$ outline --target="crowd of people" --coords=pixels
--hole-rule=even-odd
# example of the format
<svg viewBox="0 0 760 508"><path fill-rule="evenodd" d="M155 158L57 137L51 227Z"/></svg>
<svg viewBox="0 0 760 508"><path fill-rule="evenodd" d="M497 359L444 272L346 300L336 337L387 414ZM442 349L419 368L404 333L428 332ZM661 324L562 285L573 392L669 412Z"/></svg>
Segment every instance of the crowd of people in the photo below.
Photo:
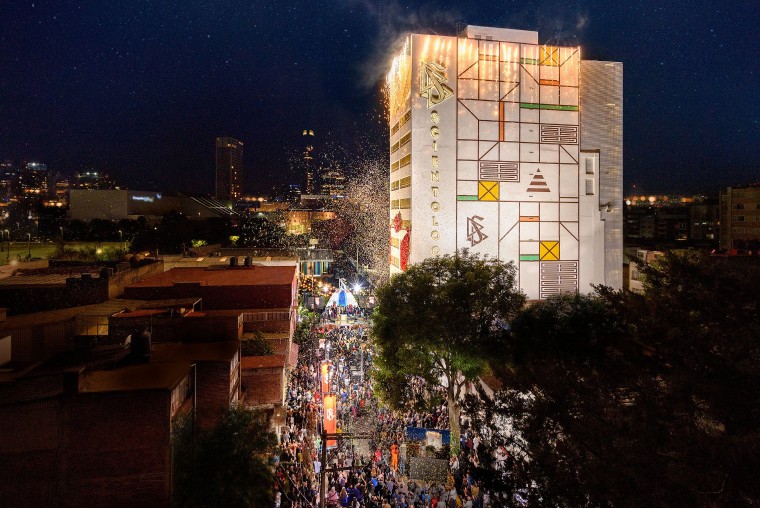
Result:
<svg viewBox="0 0 760 508"><path fill-rule="evenodd" d="M316 354L303 348L288 384L286 425L282 428L276 474L277 508L319 506L320 474L325 467L325 505L334 508L483 508L488 506L488 497L468 473L468 466L477 461L478 439L464 432L460 456L450 459L448 481L435 483L408 480L408 449L407 427L448 429L448 411L444 403L427 412L413 411L395 412L378 404L369 372L373 361L373 352L362 325L336 326L330 313L324 316L319 329L315 329L312 343L319 346ZM329 390L337 395L338 432L353 432L353 439L336 439L334 447L329 448L326 464L320 463L322 404L320 362L328 360Z"/></svg>

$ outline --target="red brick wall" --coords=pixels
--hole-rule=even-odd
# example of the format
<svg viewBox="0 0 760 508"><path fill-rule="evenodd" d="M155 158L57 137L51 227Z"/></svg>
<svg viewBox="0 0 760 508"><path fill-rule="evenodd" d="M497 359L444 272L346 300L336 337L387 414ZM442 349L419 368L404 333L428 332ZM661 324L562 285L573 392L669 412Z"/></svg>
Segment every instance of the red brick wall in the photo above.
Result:
<svg viewBox="0 0 760 508"><path fill-rule="evenodd" d="M85 506L89 508L97 506L167 506L170 498L170 432L168 391L97 394L81 394L0 406L0 463L4 472L0 476L0 503L4 506Z"/></svg>
<svg viewBox="0 0 760 508"><path fill-rule="evenodd" d="M169 504L171 489L171 471L169 397L169 391L96 394L81 394L72 401L66 426L66 446L68 450L64 462L67 496L71 504L84 504L81 500L87 498L87 506L165 506Z"/></svg>
<svg viewBox="0 0 760 508"><path fill-rule="evenodd" d="M283 368L266 368L262 369L250 369L243 370L243 380L244 398L246 405L260 405L267 404L282 405L284 402L285 373Z"/></svg>
<svg viewBox="0 0 760 508"><path fill-rule="evenodd" d="M205 362L197 364L196 381L196 422L200 428L212 428L218 421L222 413L230 405L230 364L225 362Z"/></svg>

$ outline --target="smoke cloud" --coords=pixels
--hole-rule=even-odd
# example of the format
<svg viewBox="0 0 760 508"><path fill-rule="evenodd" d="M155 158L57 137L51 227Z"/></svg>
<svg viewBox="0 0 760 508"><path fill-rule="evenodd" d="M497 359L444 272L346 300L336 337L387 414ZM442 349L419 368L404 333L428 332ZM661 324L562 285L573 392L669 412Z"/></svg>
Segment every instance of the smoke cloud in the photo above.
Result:
<svg viewBox="0 0 760 508"><path fill-rule="evenodd" d="M407 34L411 32L434 33L442 32L452 36L455 32L456 22L463 20L457 10L451 10L443 11L431 4L424 4L419 6L411 7L394 0L388 1L366 0L345 0L346 7L360 10L374 22L376 27L371 56L360 64L361 85L367 88L374 88L379 81L383 80L390 67L391 61L402 49Z"/></svg>

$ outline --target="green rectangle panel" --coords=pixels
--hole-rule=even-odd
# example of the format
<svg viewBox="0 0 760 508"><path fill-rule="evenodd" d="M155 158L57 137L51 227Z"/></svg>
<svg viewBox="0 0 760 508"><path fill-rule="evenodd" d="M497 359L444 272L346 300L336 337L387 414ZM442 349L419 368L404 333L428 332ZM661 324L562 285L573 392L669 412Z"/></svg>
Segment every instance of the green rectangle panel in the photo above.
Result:
<svg viewBox="0 0 760 508"><path fill-rule="evenodd" d="M540 109L549 110L572 111L578 111L580 107L573 105L553 105L549 104L527 103L520 103L520 107L524 109Z"/></svg>
<svg viewBox="0 0 760 508"><path fill-rule="evenodd" d="M519 259L521 260L519 261L538 261L539 259L539 255L520 255Z"/></svg>
<svg viewBox="0 0 760 508"><path fill-rule="evenodd" d="M522 58L521 58L520 62L523 64L540 64L540 62L538 59Z"/></svg>
<svg viewBox="0 0 760 508"><path fill-rule="evenodd" d="M476 201L478 200L477 196L473 195L458 195L457 197L457 201Z"/></svg>

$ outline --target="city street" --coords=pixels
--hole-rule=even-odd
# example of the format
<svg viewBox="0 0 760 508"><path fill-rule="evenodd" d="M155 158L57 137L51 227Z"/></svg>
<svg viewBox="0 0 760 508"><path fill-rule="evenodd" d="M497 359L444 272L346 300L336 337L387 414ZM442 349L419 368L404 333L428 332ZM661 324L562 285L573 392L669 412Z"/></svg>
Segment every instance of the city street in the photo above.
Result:
<svg viewBox="0 0 760 508"><path fill-rule="evenodd" d="M374 353L367 331L368 321L346 309L327 309L314 333L312 343L317 349L316 354L303 344L299 357L299 364L290 379L288 394L288 425L281 438L281 452L277 488L283 491L280 506L320 506L320 482L324 480L324 506L406 507L413 506L439 508L458 501L469 506L485 506L483 496L475 484L462 483L462 475L456 460L451 460L455 468L443 483L426 481L422 478L410 479L410 454L420 455L420 444L407 441L407 428L418 428L424 420L445 428L447 424L446 408L438 408L437 413L393 412L379 404L375 396L371 372ZM328 440L324 463L322 457L322 432L330 396L335 396L337 413L336 434L347 436Z"/></svg>

